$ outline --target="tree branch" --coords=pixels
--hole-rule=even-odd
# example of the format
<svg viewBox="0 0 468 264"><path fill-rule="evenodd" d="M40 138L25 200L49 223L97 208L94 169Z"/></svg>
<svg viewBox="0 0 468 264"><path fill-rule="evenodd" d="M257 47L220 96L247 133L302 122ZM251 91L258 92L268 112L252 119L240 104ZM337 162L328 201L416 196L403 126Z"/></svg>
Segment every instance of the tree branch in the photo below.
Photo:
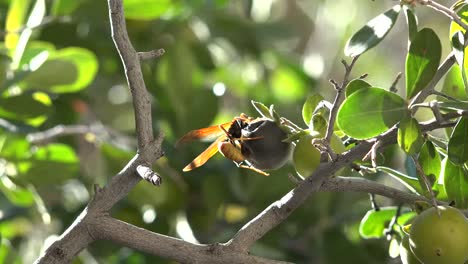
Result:
<svg viewBox="0 0 468 264"><path fill-rule="evenodd" d="M90 232L98 239L108 240L133 249L162 257L174 260L181 263L263 263L290 263L288 262L276 261L254 256L248 254L232 251L220 244L215 244L207 245L190 243L183 240L151 232L145 229L134 226L108 216L103 216L95 219L89 226Z"/></svg>
<svg viewBox="0 0 468 264"><path fill-rule="evenodd" d="M311 194L320 190L326 179L345 166L350 165L353 161L362 159L366 153L370 151L376 140L380 140L383 147L396 143L397 133L397 127L395 126L385 133L375 138L375 140L364 141L350 150L338 156L336 160L326 163L321 163L313 174L285 195L279 200L274 202L258 215L242 227L226 245L234 249L241 251L247 251L253 244L285 219L308 198ZM421 123L421 131L424 132L448 126L453 126L453 122L449 124L445 123L441 124L435 121ZM455 115L459 113L452 113L450 119Z"/></svg>
<svg viewBox="0 0 468 264"><path fill-rule="evenodd" d="M108 0L111 25L111 30L112 38L123 63L128 85L131 91L133 100L133 105L135 112L136 129L138 140L138 147L140 151L149 143L153 140L153 134L150 97L145 86L143 76L141 71L140 58L131 43L126 28L126 24L123 9L122 0Z"/></svg>

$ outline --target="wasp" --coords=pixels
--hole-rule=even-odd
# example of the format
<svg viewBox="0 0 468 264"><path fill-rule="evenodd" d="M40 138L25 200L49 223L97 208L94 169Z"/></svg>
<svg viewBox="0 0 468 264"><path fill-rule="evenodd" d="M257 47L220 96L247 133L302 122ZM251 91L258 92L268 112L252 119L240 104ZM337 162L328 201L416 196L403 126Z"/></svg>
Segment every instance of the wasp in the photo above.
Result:
<svg viewBox="0 0 468 264"><path fill-rule="evenodd" d="M183 171L189 171L203 165L214 155L219 151L223 156L233 161L238 167L249 169L266 176L270 175L263 170L272 170L282 167L288 160L291 154L291 143L282 141L287 138L287 133L282 130L273 120L266 118L252 118L242 113L239 117L235 117L231 122L190 131L178 140L175 146L195 140L214 140L214 142L183 169Z"/></svg>

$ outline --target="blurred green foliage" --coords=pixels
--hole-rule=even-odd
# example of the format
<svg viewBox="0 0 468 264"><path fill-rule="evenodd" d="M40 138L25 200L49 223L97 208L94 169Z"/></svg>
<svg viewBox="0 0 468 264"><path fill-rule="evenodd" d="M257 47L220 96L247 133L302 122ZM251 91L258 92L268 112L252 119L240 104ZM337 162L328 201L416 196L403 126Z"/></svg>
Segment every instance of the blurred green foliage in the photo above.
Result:
<svg viewBox="0 0 468 264"><path fill-rule="evenodd" d="M351 4L345 0L296 1L252 0L237 1L217 0L124 0L128 33L137 51L165 48L166 52L162 58L142 63L142 69L147 87L152 96L154 128L165 132L164 148L166 155L153 166L164 178L163 186L157 188L145 182L139 183L126 198L113 208L112 216L155 232L203 243L226 242L244 224L295 186L286 175L295 173L291 163L265 177L250 171L237 168L232 162L217 155L201 168L186 174L180 170L206 147L206 143L195 143L180 149L174 149L174 142L189 130L226 122L243 112L255 116L250 100L273 104L280 114L298 124L312 122L312 112L322 99L332 100L335 91L326 79L341 78L343 69L339 62L347 39L371 18L390 9L391 17L387 39L362 56L355 70L357 75L369 72L368 82L353 81L354 91L371 87L389 87L398 72L404 68L407 45L406 24L392 8L392 1L367 1ZM0 5L1 37L0 58L0 263L31 263L39 254L42 247L64 231L86 205L92 195L92 184L104 184L132 158L136 149L132 103L121 62L111 38L106 1L76 0L1 0ZM372 237L383 238L382 230L395 214L396 208L372 214L366 195L350 193L317 193L286 220L254 245L252 254L299 263L391 263L386 240L363 240L359 234L360 226ZM166 260L99 240L80 254L73 263L172 263ZM50 142L32 141L30 136L57 125L84 124L94 128L86 133L55 138ZM382 165L396 168L394 176L417 189L418 181L403 164L404 156L396 147L385 151ZM460 73L452 69L443 89L450 95L466 100ZM430 27L445 24L445 19L421 10L419 23ZM402 98L383 90L377 90L381 97L390 96L403 105ZM448 27L436 26L438 36L448 35ZM399 117L384 126L384 130L399 121ZM382 40L371 39L368 49ZM364 41L368 35L360 35L353 40ZM406 90L399 87L398 93L403 98ZM451 49L443 40L442 51ZM377 200L382 205L392 204L387 200ZM375 117L381 121L393 116ZM385 184L395 184L385 177ZM373 131L371 137L383 131Z"/></svg>

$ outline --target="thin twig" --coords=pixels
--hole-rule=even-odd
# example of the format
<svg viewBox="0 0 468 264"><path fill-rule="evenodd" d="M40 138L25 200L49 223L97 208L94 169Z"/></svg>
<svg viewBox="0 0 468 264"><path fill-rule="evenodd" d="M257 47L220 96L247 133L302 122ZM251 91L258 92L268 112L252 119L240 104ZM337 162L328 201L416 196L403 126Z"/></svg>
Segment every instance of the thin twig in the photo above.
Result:
<svg viewBox="0 0 468 264"><path fill-rule="evenodd" d="M154 50L145 52L138 52L138 55L141 61L145 60L158 58L164 54L165 52L165 50L163 49L158 49Z"/></svg>
<svg viewBox="0 0 468 264"><path fill-rule="evenodd" d="M419 4L425 5L445 15L457 23L466 31L468 31L468 25L465 24L457 14L455 11L443 5L442 5L435 1L431 0L419 0Z"/></svg>
<svg viewBox="0 0 468 264"><path fill-rule="evenodd" d="M342 102L345 88L349 82L349 77L352 70L359 56L355 56L357 57L353 57L351 62L349 65L343 60L342 62L345 68L345 73L342 81L340 85L332 82L336 89L336 94L331 111L329 117L327 130L325 136L325 144L329 144L331 140L333 134L333 130L335 122L338 109Z"/></svg>

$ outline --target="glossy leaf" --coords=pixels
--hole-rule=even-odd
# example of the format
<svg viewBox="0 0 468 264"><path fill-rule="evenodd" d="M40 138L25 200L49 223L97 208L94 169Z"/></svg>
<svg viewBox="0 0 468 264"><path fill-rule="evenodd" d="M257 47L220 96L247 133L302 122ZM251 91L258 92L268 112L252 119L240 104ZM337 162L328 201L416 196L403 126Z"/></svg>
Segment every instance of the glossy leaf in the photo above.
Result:
<svg viewBox="0 0 468 264"><path fill-rule="evenodd" d="M43 64L35 71L28 76L25 81L27 88L36 88L45 89L55 93L66 93L75 92L85 88L92 82L97 72L98 64L96 56L90 51L82 48L73 47L71 48L66 48L55 52L50 55L47 61Z"/></svg>
<svg viewBox="0 0 468 264"><path fill-rule="evenodd" d="M346 134L351 137L358 139L367 139L378 135L384 132L397 123L403 118L406 112L405 102L402 98L395 94L380 88L371 87L373 88L363 88L352 94L346 99L338 110L337 119L338 127Z"/></svg>
<svg viewBox="0 0 468 264"><path fill-rule="evenodd" d="M441 168L441 160L440 156L435 147L431 141L426 141L423 146L421 150L419 155L418 160L425 174L431 182L438 183L438 178L440 174Z"/></svg>
<svg viewBox="0 0 468 264"><path fill-rule="evenodd" d="M467 94L464 88L464 83L462 78L461 71L460 67L457 65L453 65L447 74L445 78L443 86L441 92L461 100L468 100L468 92Z"/></svg>
<svg viewBox="0 0 468 264"><path fill-rule="evenodd" d="M13 50L16 46L19 39L19 35L18 30L24 23L30 2L30 0L11 0L6 18L6 22L5 31L9 33L5 37L5 45L8 49Z"/></svg>
<svg viewBox="0 0 468 264"><path fill-rule="evenodd" d="M458 164L462 164L468 161L468 118L462 116L457 123L450 137L448 145L448 157L453 163Z"/></svg>
<svg viewBox="0 0 468 264"><path fill-rule="evenodd" d="M266 118L273 119L273 118L268 107L262 103L261 102L257 102L252 100L251 102L254 107L259 114Z"/></svg>
<svg viewBox="0 0 468 264"><path fill-rule="evenodd" d="M441 44L439 39L433 29L425 28L419 31L411 44L406 60L406 94L407 98L411 98L424 88L432 79L438 68L441 56Z"/></svg>
<svg viewBox="0 0 468 264"><path fill-rule="evenodd" d="M348 97L353 93L357 91L362 88L368 88L373 87L369 83L361 79L353 79L347 86L345 92L346 97Z"/></svg>
<svg viewBox="0 0 468 264"><path fill-rule="evenodd" d="M23 55L30 38L32 34L32 28L36 27L40 25L45 15L46 9L45 4L45 0L36 0L29 15L28 19L26 23L26 26L21 32L12 57L12 63L11 68L15 70L19 69L19 64Z"/></svg>
<svg viewBox="0 0 468 264"><path fill-rule="evenodd" d="M461 208L468 208L468 172L459 165L453 164L449 159L445 158L442 163L442 168L444 180L444 186L449 200L455 202L456 207Z"/></svg>
<svg viewBox="0 0 468 264"><path fill-rule="evenodd" d="M468 81L467 76L465 59L466 59L464 52L465 52L464 46L465 40L465 38L462 32L463 31L457 31L452 37L451 41L452 43L452 49L456 60L458 65L460 66L459 68L461 73L463 84L465 88L466 93L468 94Z"/></svg>
<svg viewBox="0 0 468 264"><path fill-rule="evenodd" d="M29 190L18 185L13 182L5 175L0 177L0 190L3 195L12 203L17 206L26 207L30 206L34 204L34 194Z"/></svg>
<svg viewBox="0 0 468 264"><path fill-rule="evenodd" d="M21 179L32 182L35 186L51 184L59 184L74 176L78 168L79 160L72 148L64 144L54 143L56 144L50 144L46 146L38 147L28 160L16 163L18 168L20 180Z"/></svg>
<svg viewBox="0 0 468 264"><path fill-rule="evenodd" d="M464 5L456 12L461 19L461 21L465 23L466 24L468 24L468 5ZM449 35L450 39L454 34L455 32L460 31L464 33L466 31L456 22L452 21L450 25Z"/></svg>
<svg viewBox="0 0 468 264"><path fill-rule="evenodd" d="M413 9L409 8L408 6L404 6L405 13L407 25L408 25L408 34L410 43L413 40L417 34L418 30L417 25L418 27L418 21Z"/></svg>
<svg viewBox="0 0 468 264"><path fill-rule="evenodd" d="M468 109L468 101L449 101L445 102L438 102L438 105L440 109L450 111L467 111Z"/></svg>
<svg viewBox="0 0 468 264"><path fill-rule="evenodd" d="M400 122L398 130L398 134L397 139L398 144L407 154L412 155L416 154L420 149L424 141L419 125L416 119L410 116L405 116Z"/></svg>
<svg viewBox="0 0 468 264"><path fill-rule="evenodd" d="M422 194L423 192L420 184L417 178L412 177L401 172L388 167L382 166L377 166L376 169L378 171L384 172L391 176L395 179L399 181L401 183L412 192Z"/></svg>
<svg viewBox="0 0 468 264"><path fill-rule="evenodd" d="M359 232L362 238L368 239L373 238L380 238L384 237L384 230L389 227L387 226L395 215L397 211L396 207L389 207L385 208L381 208L377 211L373 210L369 210L366 214L362 219L360 223Z"/></svg>
<svg viewBox="0 0 468 264"><path fill-rule="evenodd" d="M346 56L354 57L363 53L373 47L377 45L388 33L391 30L397 19L401 9L401 5L396 5L384 13L376 17L371 20L363 27L350 38L347 43L344 51Z"/></svg>
<svg viewBox="0 0 468 264"><path fill-rule="evenodd" d="M20 120L24 120L46 115L51 112L51 105L50 98L44 100L42 99L44 96L48 98L48 96L43 93L28 93L25 94L3 98L0 98L0 117L9 119Z"/></svg>
<svg viewBox="0 0 468 264"><path fill-rule="evenodd" d="M312 116L317 106L324 98L319 94L315 94L308 96L302 108L302 116L304 121L306 125L309 125L312 118Z"/></svg>

